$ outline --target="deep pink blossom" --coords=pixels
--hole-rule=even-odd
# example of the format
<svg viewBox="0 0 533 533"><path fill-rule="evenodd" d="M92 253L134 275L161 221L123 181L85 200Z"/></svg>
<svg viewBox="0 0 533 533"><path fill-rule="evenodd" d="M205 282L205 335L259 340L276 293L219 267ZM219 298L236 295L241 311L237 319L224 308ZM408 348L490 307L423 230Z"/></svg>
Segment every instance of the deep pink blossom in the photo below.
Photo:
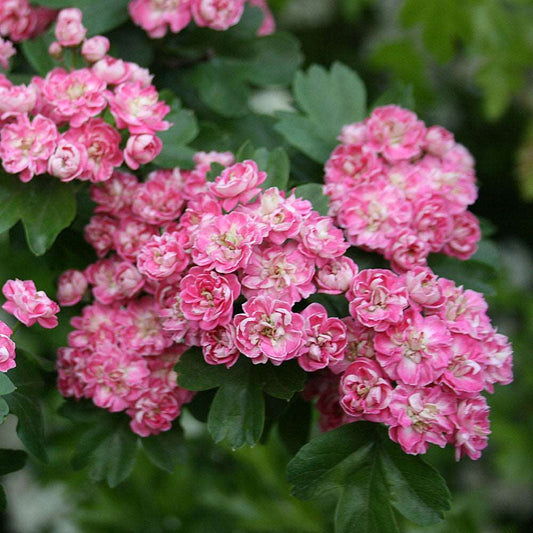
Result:
<svg viewBox="0 0 533 533"><path fill-rule="evenodd" d="M191 12L194 20L197 26L202 27L206 26L212 29L219 30L225 30L238 23L242 15L244 8L245 0L191 0Z"/></svg>
<svg viewBox="0 0 533 533"><path fill-rule="evenodd" d="M58 304L53 301L46 295L44 291L37 291L34 282L30 280L24 281L18 279L6 281L1 291L7 300L1 307L7 312L13 315L21 322L30 328L36 321L43 327L49 329L55 328L58 323L57 314L60 310Z"/></svg>
<svg viewBox="0 0 533 533"><path fill-rule="evenodd" d="M12 331L4 322L0 321L0 372L6 372L10 369L16 367L15 358L16 355L15 350L15 342L11 339Z"/></svg>
<svg viewBox="0 0 533 533"><path fill-rule="evenodd" d="M153 38L162 38L167 32L169 28L172 33L177 33L189 24L191 19L190 4L190 0L134 0L129 3L128 8L133 21L147 31L148 35Z"/></svg>

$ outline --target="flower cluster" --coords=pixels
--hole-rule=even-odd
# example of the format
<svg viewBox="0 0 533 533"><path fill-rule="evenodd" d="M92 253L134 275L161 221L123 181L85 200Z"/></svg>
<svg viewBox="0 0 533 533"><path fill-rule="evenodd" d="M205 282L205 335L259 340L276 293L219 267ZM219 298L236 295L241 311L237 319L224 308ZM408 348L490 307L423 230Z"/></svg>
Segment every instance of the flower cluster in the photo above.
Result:
<svg viewBox="0 0 533 533"><path fill-rule="evenodd" d="M86 40L81 10L73 8L60 11L55 31L57 42L52 43L50 52L55 56L60 56L64 47L79 47L88 66L68 71L59 67L53 69L44 78L35 76L29 85L14 85L4 76L0 74L0 156L4 168L8 173L17 174L25 183L37 175L47 173L65 182L75 179L99 182L108 180L116 167L125 162L130 168L137 169L140 165L151 161L161 152L162 144L156 133L168 129L171 124L163 119L171 109L159 97L156 89L151 83L152 75L137 65L107 56L109 41L100 35ZM122 138L127 137L123 147ZM107 116L113 116L114 123Z"/></svg>
<svg viewBox="0 0 533 533"><path fill-rule="evenodd" d="M358 267L343 255L347 247L340 229L314 211L310 202L271 188L264 190L259 186L267 177L252 160L234 163L231 153L198 153L193 171L156 170L143 183L131 174L115 172L110 180L92 186L91 195L97 206L84 234L100 259L83 271L67 270L59 280L58 299L63 306L79 302L89 286L96 302L85 307L81 316L71 321L75 329L69 336L69 347L61 350L58 363L60 391L67 396L92 398L97 405L113 410L125 410L132 418L132 429L142 436L167 429L180 410L174 401L159 405L155 400L170 397L189 398L176 384L175 374L169 374L180 353L190 346L201 346L206 363L232 366L241 354L256 364L271 362L274 366L295 358L303 369L313 371L343 360L347 340L345 324L338 318L328 316L326 309L318 303L304 306L302 300L315 292L342 293ZM213 182L206 181L206 174L214 160L226 167ZM154 394L154 375L166 375L158 383L158 393Z"/></svg>
<svg viewBox="0 0 533 533"><path fill-rule="evenodd" d="M325 192L331 197L330 213L345 231L347 240L355 246L381 253L389 260L396 271L404 272L416 266L424 266L429 253L438 252L464 259L471 257L476 250L481 235L477 218L466 209L477 197L472 157L462 145L456 143L451 133L440 126L426 127L414 113L396 106L391 105L374 109L368 120L343 127L340 139L342 143L334 150L325 167Z"/></svg>
<svg viewBox="0 0 533 533"><path fill-rule="evenodd" d="M28 0L2 0L0 3L0 35L9 38L11 41L18 42L33 38L46 30L55 17L57 12L54 10L38 6L32 6Z"/></svg>
<svg viewBox="0 0 533 533"><path fill-rule="evenodd" d="M476 460L486 446L489 432L488 407L482 391L493 392L494 384L509 384L512 380L512 352L507 339L493 328L487 315L487 304L480 293L458 287L450 280L436 277L428 268L417 267L402 276L383 269L363 270L354 277L346 296L349 301L350 316L344 320L348 330L348 343L343 364L331 367L332 373L312 385L308 395L320 397L318 406L324 415L323 427L330 428L349 421L362 420L385 423L389 428L390 438L399 443L406 452L412 454L425 453L430 442L443 447L447 444L455 445L457 458L466 455Z"/></svg>
<svg viewBox="0 0 533 533"><path fill-rule="evenodd" d="M151 38L162 38L169 30L173 33L177 33L184 29L193 20L198 27L207 27L219 31L226 30L240 21L247 0L131 0L128 7L132 20L146 31ZM272 33L275 28L275 23L266 0L248 0L250 4L261 8L264 14L263 22L258 31L258 35L266 35Z"/></svg>

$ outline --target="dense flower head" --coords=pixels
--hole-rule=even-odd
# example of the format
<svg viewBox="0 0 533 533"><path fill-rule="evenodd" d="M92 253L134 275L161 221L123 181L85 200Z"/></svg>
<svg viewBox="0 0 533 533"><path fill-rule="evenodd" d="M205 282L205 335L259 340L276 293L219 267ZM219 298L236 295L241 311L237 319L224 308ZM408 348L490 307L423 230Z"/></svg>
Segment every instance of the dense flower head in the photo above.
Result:
<svg viewBox="0 0 533 533"><path fill-rule="evenodd" d="M3 0L0 4L0 35L7 37L15 42L31 39L44 32L49 25L54 19L56 15L56 11L48 8L32 6L28 0Z"/></svg>
<svg viewBox="0 0 533 533"><path fill-rule="evenodd" d="M426 127L413 112L392 105L375 108L366 121L345 126L339 138L342 144L336 147L325 165L325 191L330 197L330 213L344 230L348 241L354 245L383 254L397 272L404 272L418 266L425 266L429 252L439 252L466 260L475 253L480 236L479 224L475 216L467 210L477 197L472 158L461 145L456 143L451 133L439 126Z"/></svg>
<svg viewBox="0 0 533 533"><path fill-rule="evenodd" d="M430 443L455 446L458 456L479 457L488 435L488 411L481 393L512 380L512 355L508 340L491 326L483 296L436 275L424 264L415 264L403 274L384 269L360 269L346 254L348 245L331 217L318 215L310 202L274 188L260 187L267 177L252 160L236 162L231 153L197 153L193 170L167 169L152 171L144 181L129 173L113 171L109 179L91 185L91 196L97 206L84 234L100 258L82 272L68 271L61 277L58 295L66 306L79 300L89 287L94 299L73 321L68 347L61 350L58 361L59 385L63 395L90 398L100 407L128 413L132 430L143 437L168 430L191 395L178 387L169 360L176 362L188 347L198 346L206 363L230 368L240 359L255 365L281 365L291 360L313 375L303 396L315 399L324 431L360 419L387 425L390 436L408 453L425 453ZM415 216L420 233L439 241L452 226L438 218L443 199L432 192ZM375 133L375 143L401 137L390 158L412 148L413 141L404 130L391 128ZM374 186L376 219L384 227L391 222L380 210L379 198L387 200L386 189ZM439 153L438 143L450 142L444 132L432 131L432 153ZM206 181L212 161L226 167L214 181ZM393 200L398 193L392 190L388 213L401 220ZM360 138L365 132L351 129L343 135ZM410 125L410 115L399 114Z"/></svg>
<svg viewBox="0 0 533 533"><path fill-rule="evenodd" d="M81 10L73 7L59 12L55 29L58 41L52 42L49 52L56 64L63 65L51 69L44 77L34 76L29 85L14 85L4 75L0 75L0 158L7 173L18 174L21 181L29 181L36 175L47 173L65 182L73 180L87 180L97 183L109 180L115 171L124 163L134 170L154 160L161 151L162 142L155 133L168 129L172 124L164 119L171 109L160 97L147 70L134 63L124 61L107 55L110 44L107 38L99 35L86 39ZM36 11L24 0L11 0L0 3L0 35L6 34L24 20L24 10L31 12ZM0 66L7 67L9 58L14 52L10 41L4 41L0 36ZM87 62L88 66L79 68L65 66L76 61L64 61L65 50Z"/></svg>

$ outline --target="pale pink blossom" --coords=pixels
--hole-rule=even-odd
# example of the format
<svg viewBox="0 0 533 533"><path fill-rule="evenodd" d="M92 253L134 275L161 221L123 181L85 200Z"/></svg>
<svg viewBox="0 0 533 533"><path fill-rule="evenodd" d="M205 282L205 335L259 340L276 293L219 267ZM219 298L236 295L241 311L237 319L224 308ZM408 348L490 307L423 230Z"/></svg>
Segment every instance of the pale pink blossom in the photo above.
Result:
<svg viewBox="0 0 533 533"><path fill-rule="evenodd" d="M222 200L222 206L224 210L229 211L233 209L238 203L246 204L262 190L258 186L265 180L267 176L265 172L259 171L255 162L251 160L246 160L224 169L211 185L210 190L214 195Z"/></svg>
<svg viewBox="0 0 533 533"><path fill-rule="evenodd" d="M404 311L408 306L407 292L404 281L398 276L388 270L380 269L361 270L354 278L351 287L346 296L350 302L350 314L364 325L373 328L377 331L384 331L392 324L397 324L402 320Z"/></svg>
<svg viewBox="0 0 533 533"><path fill-rule="evenodd" d="M107 105L105 94L106 84L89 69L85 68L68 72L61 68L55 68L43 79L34 76L32 83L38 90L39 98L38 110L58 124L69 122L72 127L80 127L92 117L100 114Z"/></svg>
<svg viewBox="0 0 533 533"><path fill-rule="evenodd" d="M107 55L92 65L91 69L95 76L97 77L107 84L112 85L117 85L125 82L129 80L131 76L131 64L120 59L114 58Z"/></svg>
<svg viewBox="0 0 533 533"><path fill-rule="evenodd" d="M16 366L15 357L16 357L15 348L15 344L10 337L12 335L12 331L5 323L0 320L0 372L6 372Z"/></svg>
<svg viewBox="0 0 533 533"><path fill-rule="evenodd" d="M333 295L345 293L349 288L355 275L357 274L358 268L352 259L345 256L341 256L330 260L321 265L315 275L314 281L317 287L318 292Z"/></svg>
<svg viewBox="0 0 533 533"><path fill-rule="evenodd" d="M153 235L142 247L137 257L137 266L140 272L148 278L154 280L162 280L171 276L176 273L183 272L187 267L189 263L189 257L184 248L184 240L186 237L182 232L167 232L160 235Z"/></svg>
<svg viewBox="0 0 533 533"><path fill-rule="evenodd" d="M140 165L146 164L154 160L159 154L163 146L162 140L150 133L144 133L146 134L133 135L128 138L124 152L124 158L127 165L134 170L138 169Z"/></svg>
<svg viewBox="0 0 533 533"><path fill-rule="evenodd" d="M86 168L88 159L87 150L85 146L81 144L60 139L58 142L55 150L48 161L48 173L64 182L67 182L79 177L83 174Z"/></svg>
<svg viewBox="0 0 533 533"><path fill-rule="evenodd" d="M236 334L235 341L238 348L245 356L250 358L254 364L265 363L270 360L274 365L278 366L284 361L297 357L304 341L304 319L300 314L292 312L291 305L286 302L265 297L258 297L247 301L243 305L243 313L234 316L234 324L236 328Z"/></svg>
<svg viewBox="0 0 533 533"><path fill-rule="evenodd" d="M215 162L220 164L226 167L234 164L234 156L230 151L222 152L212 151L208 152L200 151L201 152L196 152L193 158L194 161L197 166L206 168L208 170L211 164Z"/></svg>
<svg viewBox="0 0 533 533"><path fill-rule="evenodd" d="M304 219L300 225L300 251L307 256L312 257L322 258L327 260L341 256L348 249L349 245L344 239L342 231L334 225L333 220L329 217L325 216L321 216L316 212L314 212Z"/></svg>
<svg viewBox="0 0 533 533"><path fill-rule="evenodd" d="M120 171L114 171L110 179L101 183L93 184L90 189L91 198L97 205L95 209L95 213L108 213L116 216L131 213L131 205L133 201L134 194L138 186L138 179L132 174Z"/></svg>
<svg viewBox="0 0 533 533"><path fill-rule="evenodd" d="M233 304L240 294L240 284L235 274L220 274L215 271L196 266L190 269L185 277L181 279L180 286L181 310L186 319L198 322L199 327L204 330L211 330L218 326L230 323L233 315Z"/></svg>
<svg viewBox="0 0 533 533"><path fill-rule="evenodd" d="M87 179L93 182L98 182L105 181L110 178L115 168L121 165L123 158L122 152L120 148L121 137L119 132L100 118L90 119L79 128L70 128L64 135L65 140L85 146L88 156L86 168L79 179Z"/></svg>
<svg viewBox="0 0 533 533"><path fill-rule="evenodd" d="M135 262L142 248L151 237L159 233L157 227L151 225L129 216L126 216L120 220L118 227L113 235L114 242L114 246L118 254L125 260Z"/></svg>
<svg viewBox="0 0 533 533"><path fill-rule="evenodd" d="M4 169L9 173L18 173L21 181L28 182L36 175L45 173L47 169L47 163L56 146L58 132L55 124L48 118L38 115L31 121L26 114L20 114L15 117L15 121L4 126L0 133L0 156Z"/></svg>
<svg viewBox="0 0 533 533"><path fill-rule="evenodd" d="M145 87L140 81L122 83L115 88L114 93L107 93L108 97L109 107L116 121L117 127L121 129L126 128L133 134L139 134L152 133L167 130L172 124L162 119L170 112L170 107L164 102L159 100L159 96L156 88L152 85Z"/></svg>
<svg viewBox="0 0 533 533"><path fill-rule="evenodd" d="M82 271L74 269L69 269L62 273L58 280L57 297L58 301L61 306L71 306L76 304L81 300L87 289L88 285L87 279Z"/></svg>
<svg viewBox="0 0 533 533"><path fill-rule="evenodd" d="M376 362L365 357L359 357L347 367L341 378L339 389L340 393L340 405L347 414L359 420L364 419L379 422L381 416L388 406L392 398L392 385Z"/></svg>
<svg viewBox="0 0 533 533"><path fill-rule="evenodd" d="M320 303L312 303L301 312L301 315L304 319L304 342L301 349L301 353L297 360L300 366L306 371L311 372L324 368L329 365L338 362L343 359L343 353L347 344L347 332L345 324L338 318L334 317L329 317L325 308Z"/></svg>
<svg viewBox="0 0 533 533"><path fill-rule="evenodd" d="M93 63L103 59L109 50L110 45L109 41L106 37L99 35L90 38L85 40L82 45L81 52L83 57L89 62Z"/></svg>
<svg viewBox="0 0 533 533"><path fill-rule="evenodd" d="M57 314L60 310L59 306L46 295L44 291L37 291L34 282L30 280L23 281L18 279L6 281L2 289L2 293L7 300L2 307L5 311L13 315L21 322L28 327L37 322L43 327L49 329L55 328L58 323Z"/></svg>
<svg viewBox="0 0 533 533"><path fill-rule="evenodd" d="M0 119L5 120L20 114L31 113L35 108L37 100L37 90L31 85L27 86L23 85L0 85Z"/></svg>
<svg viewBox="0 0 533 533"><path fill-rule="evenodd" d="M219 30L225 30L238 23L242 15L244 8L245 0L191 0L191 10L192 16L197 26L202 27L206 26L212 29Z"/></svg>
<svg viewBox="0 0 533 533"><path fill-rule="evenodd" d="M224 365L230 369L238 360L240 353L235 343L235 326L231 323L224 325L220 325L213 329L209 330L202 330L200 340L205 361L209 364L214 365Z"/></svg>
<svg viewBox="0 0 533 533"><path fill-rule="evenodd" d="M415 303L426 309L438 309L444 303L445 298L437 277L428 267L423 267L417 266L410 270L405 275L405 281L411 304Z"/></svg>
<svg viewBox="0 0 533 533"><path fill-rule="evenodd" d="M489 427L489 407L485 399L481 396L477 396L476 398L463 400L458 404L456 413L452 418L456 429L453 442L456 448L456 460L459 460L462 456L467 455L474 460L479 459L482 451L488 445L488 435L491 433Z"/></svg>
<svg viewBox="0 0 533 533"><path fill-rule="evenodd" d="M2 68L7 70L9 68L10 58L16 54L16 51L11 41L5 40L0 37L0 65Z"/></svg>
<svg viewBox="0 0 533 533"><path fill-rule="evenodd" d="M128 7L130 15L134 23L142 27L148 34L151 38L162 38L167 32L169 28L172 33L177 33L187 26L191 19L190 4L190 0L134 0L129 3Z"/></svg>
<svg viewBox="0 0 533 533"><path fill-rule="evenodd" d="M59 12L55 29L55 35L58 41L61 46L77 46L84 40L87 30L82 23L82 19L83 15L80 9L74 8L67 8L69 9L64 9Z"/></svg>
<svg viewBox="0 0 533 533"><path fill-rule="evenodd" d="M463 260L466 260L473 256L477 250L478 244L481 238L481 232L478 220L473 214L468 211L463 212L453 216L451 233L442 251L447 254Z"/></svg>
<svg viewBox="0 0 533 533"><path fill-rule="evenodd" d="M99 258L103 257L115 247L114 240L114 236L118 226L118 221L114 218L109 216L96 214L92 216L89 222L84 229L84 239L95 249L96 253Z"/></svg>

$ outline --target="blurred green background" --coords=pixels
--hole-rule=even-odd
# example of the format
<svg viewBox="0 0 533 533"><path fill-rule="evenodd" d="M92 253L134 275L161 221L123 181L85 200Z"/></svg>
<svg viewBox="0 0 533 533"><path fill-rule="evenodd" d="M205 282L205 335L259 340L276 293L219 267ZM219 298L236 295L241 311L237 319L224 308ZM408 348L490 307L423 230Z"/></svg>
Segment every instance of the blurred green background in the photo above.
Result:
<svg viewBox="0 0 533 533"><path fill-rule="evenodd" d="M427 459L445 476L453 493L453 507L441 525L422 528L405 524L408 532L533 532L533 264L533 4L531 0L270 0L280 28L290 31L301 41L306 62L327 65L338 59L356 70L367 85L371 101L392 86L403 92L404 83L412 87L416 111L427 124L440 124L451 130L476 158L480 195L472 210L477 215L491 221L498 247L495 259L500 269L490 282L495 291L488 298L493 322L513 341L515 356L515 381L511 386L499 387L489 399L493 434L481 460L454 462L452 450L431 449ZM284 471L290 456L273 431L264 445L234 451L212 444L203 425L187 414L182 421L187 438L186 461L169 474L156 468L140 455L132 476L115 490L89 481L85 470L74 472L68 463L74 440L80 437L68 420L46 420L51 459L50 465L35 464L3 480L8 490L9 507L0 528L14 533L87 532L328 532L332 527L318 506L291 498ZM1 427L0 438L4 447L17 446L12 422ZM61 402L57 392L43 398L53 406ZM280 93L276 97L283 100L288 94Z"/></svg>

